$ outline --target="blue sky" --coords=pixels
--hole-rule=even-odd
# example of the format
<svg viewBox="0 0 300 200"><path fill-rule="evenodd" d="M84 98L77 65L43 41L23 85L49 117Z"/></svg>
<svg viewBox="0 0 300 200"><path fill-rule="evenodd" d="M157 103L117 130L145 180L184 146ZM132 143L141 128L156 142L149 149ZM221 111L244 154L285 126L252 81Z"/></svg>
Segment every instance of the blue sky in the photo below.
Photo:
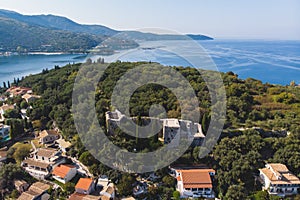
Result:
<svg viewBox="0 0 300 200"><path fill-rule="evenodd" d="M250 0L246 1L232 0L104 0L86 0L82 1L70 0L50 0L46 1L36 0L0 0L0 8L12 10L26 14L53 14L65 16L80 23L95 24L102 24L118 30L128 30L144 28L158 28L171 30L182 33L194 33L205 34L217 38L244 39L277 39L300 40L300 0Z"/></svg>

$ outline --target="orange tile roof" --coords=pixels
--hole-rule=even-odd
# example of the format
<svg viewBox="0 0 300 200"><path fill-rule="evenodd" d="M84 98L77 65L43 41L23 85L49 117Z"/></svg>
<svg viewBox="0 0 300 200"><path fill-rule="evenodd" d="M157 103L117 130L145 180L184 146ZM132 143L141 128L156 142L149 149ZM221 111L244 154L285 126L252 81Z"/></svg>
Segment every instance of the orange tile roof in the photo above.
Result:
<svg viewBox="0 0 300 200"><path fill-rule="evenodd" d="M75 168L75 166L69 165L60 165L56 167L55 167L52 173L54 175L61 178L65 178L72 168Z"/></svg>
<svg viewBox="0 0 300 200"><path fill-rule="evenodd" d="M87 178L81 178L76 185L75 188L78 189L88 190L92 184L93 183L93 179Z"/></svg>
<svg viewBox="0 0 300 200"><path fill-rule="evenodd" d="M209 172L214 172L214 170L206 169L195 169L193 170L180 170L182 181L185 188L212 188L212 183L211 178Z"/></svg>

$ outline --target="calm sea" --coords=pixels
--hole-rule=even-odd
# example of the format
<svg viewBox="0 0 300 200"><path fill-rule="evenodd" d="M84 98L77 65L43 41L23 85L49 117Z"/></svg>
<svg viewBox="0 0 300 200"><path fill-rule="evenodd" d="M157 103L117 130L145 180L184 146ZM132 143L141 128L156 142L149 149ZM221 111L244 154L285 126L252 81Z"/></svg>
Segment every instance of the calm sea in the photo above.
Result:
<svg viewBox="0 0 300 200"><path fill-rule="evenodd" d="M83 62L86 59L81 56L83 55L71 54L58 54L54 55L26 55L4 56L0 56L0 86L4 82L11 81L15 78L21 78L26 76L30 74L34 74L42 72L42 70L47 68L50 69L54 68L55 65L62 66L71 63Z"/></svg>
<svg viewBox="0 0 300 200"><path fill-rule="evenodd" d="M238 74L240 78L246 78L250 77L271 83L284 85L288 84L293 80L300 85L300 41L269 41L223 40L215 40L213 41L199 41L199 43L213 60L219 71L225 72L232 71ZM30 55L28 56L22 56L0 57L0 86L3 81L11 80L15 77L21 77L29 74L38 73L46 68L50 69L57 65L62 66L69 63L78 62L82 62L86 59L79 55ZM167 65L174 65L189 66L190 64L180 56L174 54L164 50L164 43L161 41L143 43L141 47L134 51L124 52L120 55L108 56L105 57L106 61L113 61L117 59L125 61L149 61L158 62ZM180 48L186 41L179 41L173 42L174 46L171 48ZM191 48L184 52L187 55L197 56L195 51Z"/></svg>

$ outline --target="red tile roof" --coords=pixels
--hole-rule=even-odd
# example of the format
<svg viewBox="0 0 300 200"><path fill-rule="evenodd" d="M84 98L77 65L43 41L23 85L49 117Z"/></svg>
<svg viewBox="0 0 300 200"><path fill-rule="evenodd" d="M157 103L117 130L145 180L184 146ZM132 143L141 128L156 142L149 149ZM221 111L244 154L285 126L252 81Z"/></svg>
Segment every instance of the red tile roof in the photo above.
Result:
<svg viewBox="0 0 300 200"><path fill-rule="evenodd" d="M69 165L62 165L55 167L52 173L54 175L61 178L65 178L72 168L75 168L75 166Z"/></svg>
<svg viewBox="0 0 300 200"><path fill-rule="evenodd" d="M209 173L212 172L214 172L214 170L206 169L195 169L193 170L180 170L182 182L183 182L184 188L212 188L212 184L211 177Z"/></svg>
<svg viewBox="0 0 300 200"><path fill-rule="evenodd" d="M88 190L92 184L93 183L93 179L87 178L81 178L76 185L75 188L78 189Z"/></svg>

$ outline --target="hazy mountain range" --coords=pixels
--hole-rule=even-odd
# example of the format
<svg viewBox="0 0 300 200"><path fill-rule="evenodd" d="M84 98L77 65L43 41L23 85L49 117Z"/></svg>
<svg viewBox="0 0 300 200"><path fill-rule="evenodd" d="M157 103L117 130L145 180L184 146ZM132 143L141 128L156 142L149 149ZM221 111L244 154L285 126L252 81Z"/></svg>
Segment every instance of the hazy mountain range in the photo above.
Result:
<svg viewBox="0 0 300 200"><path fill-rule="evenodd" d="M126 49L135 47L139 45L134 41L153 40L169 40L186 39L185 37L176 35L160 35L148 33L143 33L135 31L119 31L100 25L89 25L79 24L65 17L50 15L23 15L16 12L0 9L0 51L25 52L40 51L55 52L59 51L66 52L84 52L96 46L105 40L105 45L101 45L104 51L112 51L118 49ZM187 35L196 40L209 40L213 38L202 35Z"/></svg>

